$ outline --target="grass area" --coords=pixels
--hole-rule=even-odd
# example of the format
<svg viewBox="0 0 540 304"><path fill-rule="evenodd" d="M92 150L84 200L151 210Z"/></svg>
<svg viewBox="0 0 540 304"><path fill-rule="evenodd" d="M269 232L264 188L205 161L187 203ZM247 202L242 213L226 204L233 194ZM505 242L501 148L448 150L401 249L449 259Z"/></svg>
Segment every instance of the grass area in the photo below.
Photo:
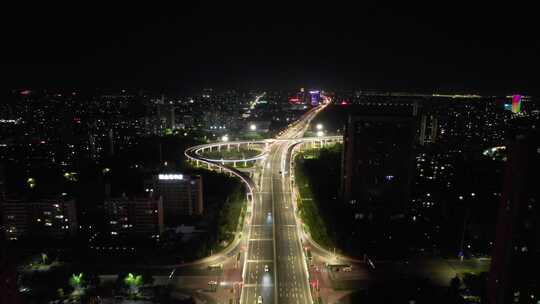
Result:
<svg viewBox="0 0 540 304"><path fill-rule="evenodd" d="M299 195L297 203L299 212L299 215L311 236L318 244L326 248L334 247L334 242L328 232L328 225L321 214L319 206L321 202L315 198L313 189L313 179L306 174L306 160L316 157L318 152L314 150L308 150L297 155L295 159L295 180Z"/></svg>
<svg viewBox="0 0 540 304"><path fill-rule="evenodd" d="M228 197L219 214L217 236L218 244L222 246L228 245L234 238L235 234L241 223L243 223L246 210L245 195L240 185L238 185L232 194Z"/></svg>
<svg viewBox="0 0 540 304"><path fill-rule="evenodd" d="M200 154L204 157L214 159L222 159L227 160L248 158L256 156L262 153L260 150L252 149L240 148L239 151L236 147L232 147L228 150L225 148L223 148L219 151L215 150L211 151L205 151Z"/></svg>
<svg viewBox="0 0 540 304"><path fill-rule="evenodd" d="M266 138L267 137L271 137L270 134L264 134L264 135L257 132L241 132L243 133L239 134L239 139L242 140L261 140Z"/></svg>

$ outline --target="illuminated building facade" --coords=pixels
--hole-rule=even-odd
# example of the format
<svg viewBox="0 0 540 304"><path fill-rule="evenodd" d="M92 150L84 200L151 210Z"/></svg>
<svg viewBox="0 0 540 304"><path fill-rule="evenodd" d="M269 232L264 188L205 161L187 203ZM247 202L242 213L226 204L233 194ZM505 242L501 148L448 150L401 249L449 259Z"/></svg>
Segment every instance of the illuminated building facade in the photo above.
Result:
<svg viewBox="0 0 540 304"><path fill-rule="evenodd" d="M341 193L344 200L352 204L358 203L359 208L368 212L373 212L390 215L401 214L409 197L413 170L413 146L417 124L418 109L416 103L400 103L378 102L358 105L349 116L344 137L344 147L342 161L342 170Z"/></svg>
<svg viewBox="0 0 540 304"><path fill-rule="evenodd" d="M158 239L163 232L164 228L164 219L163 204L161 198L139 198L129 199L125 197L116 199L107 199L104 204L110 236L123 238L144 237Z"/></svg>
<svg viewBox="0 0 540 304"><path fill-rule="evenodd" d="M521 102L522 96L520 95L513 95L512 98L512 112L515 113L520 113L521 111Z"/></svg>
<svg viewBox="0 0 540 304"><path fill-rule="evenodd" d="M320 101L320 91L316 90L311 90L313 91L309 91L310 97L310 104L313 106L318 106Z"/></svg>
<svg viewBox="0 0 540 304"><path fill-rule="evenodd" d="M78 228L75 202L72 200L65 201L61 199L47 199L34 202L27 202L19 200L5 200L1 201L5 237L9 240L16 240L27 237L40 237L60 239L74 235Z"/></svg>
<svg viewBox="0 0 540 304"><path fill-rule="evenodd" d="M519 128L513 128L507 146L507 161L497 223L495 244L493 249L491 267L489 273L487 291L488 303L492 304L507 303L536 303L538 299L540 282L538 274L540 267L540 212L539 208L540 194L538 183L538 173L540 169L540 137L537 129L520 130Z"/></svg>
<svg viewBox="0 0 540 304"><path fill-rule="evenodd" d="M432 143L436 142L437 135L438 129L438 120L436 116L431 114L425 114L421 116L420 130L419 141L420 145L424 145L428 143Z"/></svg>
<svg viewBox="0 0 540 304"><path fill-rule="evenodd" d="M190 176L176 173L170 174L158 174L147 187L148 190L153 190L153 195L157 197L161 196L163 201L163 207L166 218L171 218L182 215L199 215L203 213L203 190L202 177L199 175Z"/></svg>

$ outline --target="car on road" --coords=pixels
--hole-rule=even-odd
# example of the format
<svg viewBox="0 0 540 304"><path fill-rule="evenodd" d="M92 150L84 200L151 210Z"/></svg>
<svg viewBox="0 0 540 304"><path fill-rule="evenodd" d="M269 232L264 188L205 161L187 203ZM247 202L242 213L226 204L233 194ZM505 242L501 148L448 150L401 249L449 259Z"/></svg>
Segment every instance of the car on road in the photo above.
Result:
<svg viewBox="0 0 540 304"><path fill-rule="evenodd" d="M264 271L267 272L269 272L269 266L267 265L264 266Z"/></svg>
<svg viewBox="0 0 540 304"><path fill-rule="evenodd" d="M262 296L259 295L257 300L257 304L262 304L263 303Z"/></svg>

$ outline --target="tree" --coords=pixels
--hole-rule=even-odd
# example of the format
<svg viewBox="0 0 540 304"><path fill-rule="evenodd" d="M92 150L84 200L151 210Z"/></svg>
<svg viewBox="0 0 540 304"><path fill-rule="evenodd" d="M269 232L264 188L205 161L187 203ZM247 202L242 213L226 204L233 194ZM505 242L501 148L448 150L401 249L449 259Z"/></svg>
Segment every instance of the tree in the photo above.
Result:
<svg viewBox="0 0 540 304"><path fill-rule="evenodd" d="M69 285L75 289L76 290L78 290L82 288L83 280L83 273L79 273L78 275L74 274L73 273L69 280Z"/></svg>
<svg viewBox="0 0 540 304"><path fill-rule="evenodd" d="M140 275L133 275L132 273L128 273L128 274L124 279L124 283L128 286L129 290L129 293L135 294L138 293L139 289L139 288L142 284L142 276Z"/></svg>
<svg viewBox="0 0 540 304"><path fill-rule="evenodd" d="M44 265L46 265L49 259L48 260L48 255L45 253L41 253L41 263Z"/></svg>

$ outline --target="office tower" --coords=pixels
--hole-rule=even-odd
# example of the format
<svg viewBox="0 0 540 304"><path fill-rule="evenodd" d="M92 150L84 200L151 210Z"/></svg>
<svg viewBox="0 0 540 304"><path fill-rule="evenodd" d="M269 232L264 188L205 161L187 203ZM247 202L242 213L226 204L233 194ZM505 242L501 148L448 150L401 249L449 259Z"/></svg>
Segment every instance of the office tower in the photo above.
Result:
<svg viewBox="0 0 540 304"><path fill-rule="evenodd" d="M512 112L515 113L520 113L521 111L521 102L522 96L520 95L512 95Z"/></svg>
<svg viewBox="0 0 540 304"><path fill-rule="evenodd" d="M112 156L114 155L114 132L112 128L108 130L109 147L109 155Z"/></svg>
<svg viewBox="0 0 540 304"><path fill-rule="evenodd" d="M78 227L77 222L75 202L72 200L66 201L62 199L45 199L37 201L3 200L0 203L3 215L4 231L6 239L11 240L16 240L26 237L41 237L59 239L72 236L76 233Z"/></svg>
<svg viewBox="0 0 540 304"><path fill-rule="evenodd" d="M342 172L341 193L344 200L352 204L358 203L358 207L363 210L380 214L393 215L402 214L409 197L413 168L413 147L417 125L418 109L417 103L379 102L367 102L359 105L349 114L344 137L344 147L342 161Z"/></svg>
<svg viewBox="0 0 540 304"><path fill-rule="evenodd" d="M129 199L125 197L114 199L107 199L104 204L110 235L126 238L139 237L158 238L163 232L164 228L163 215L164 217L163 206L161 198L139 198Z"/></svg>
<svg viewBox="0 0 540 304"><path fill-rule="evenodd" d="M170 219L176 216L183 215L199 215L203 213L203 192L202 177L199 175L190 176L181 174L172 174L160 174L154 177L152 184L155 196L161 196L163 200L163 206L166 218Z"/></svg>
<svg viewBox="0 0 540 304"><path fill-rule="evenodd" d="M503 184L503 191L499 209L495 242L492 254L492 259L487 288L488 303L492 304L507 303L536 303L540 284L538 272L540 268L540 227L539 223L540 217L539 205L540 197L538 178L538 172L540 172L540 138L538 129L524 130L515 125L511 130L507 146L508 153Z"/></svg>
<svg viewBox="0 0 540 304"><path fill-rule="evenodd" d="M310 104L315 107L319 105L320 97L320 91L316 90L311 90L313 91L309 91L310 100Z"/></svg>
<svg viewBox="0 0 540 304"><path fill-rule="evenodd" d="M0 199L5 196L6 190L6 181L7 183L6 178L5 167L1 162L0 165Z"/></svg>
<svg viewBox="0 0 540 304"><path fill-rule="evenodd" d="M165 102L165 98L163 95L162 97L157 105L157 116L160 122L160 125L162 129L171 129L169 130L175 129L176 125L175 111L175 107L173 104L167 103Z"/></svg>
<svg viewBox="0 0 540 304"><path fill-rule="evenodd" d="M438 119L434 115L428 114L422 114L421 117L420 132L419 141L420 145L424 145L428 143L433 143L436 141L438 125Z"/></svg>
<svg viewBox="0 0 540 304"><path fill-rule="evenodd" d="M194 118L192 115L183 115L183 123L185 128L193 128L195 123Z"/></svg>
<svg viewBox="0 0 540 304"><path fill-rule="evenodd" d="M4 246L2 237L0 235L0 303L6 303L13 304L22 303L20 298L18 295L17 277L17 273L15 267L15 263L9 259L7 252L7 246Z"/></svg>

